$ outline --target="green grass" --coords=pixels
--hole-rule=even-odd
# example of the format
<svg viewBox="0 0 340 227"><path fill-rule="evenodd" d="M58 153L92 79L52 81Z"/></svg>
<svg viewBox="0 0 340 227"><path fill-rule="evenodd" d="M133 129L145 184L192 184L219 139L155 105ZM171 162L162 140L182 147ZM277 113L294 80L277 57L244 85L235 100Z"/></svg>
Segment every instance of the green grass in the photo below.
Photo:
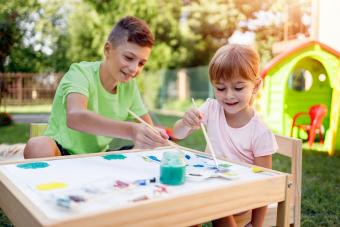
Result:
<svg viewBox="0 0 340 227"><path fill-rule="evenodd" d="M340 176L339 172L340 166L340 156L329 157L324 153L316 152L308 150L303 150L303 157L302 191L302 212L301 225L310 227L327 226L339 226L340 220L340 199L339 195L340 189ZM27 141L29 128L28 124L19 124L6 127L0 127L0 143L19 143ZM201 132L196 132L184 140L180 141L179 143L184 146L200 150L204 150L204 139ZM281 171L288 172L290 169L290 162L288 158L275 154L273 157L273 168ZM178 119L177 117L157 115L157 119L162 126L169 127ZM0 226L11 226L10 222L4 214L0 210Z"/></svg>
<svg viewBox="0 0 340 227"><path fill-rule="evenodd" d="M0 126L0 144L4 143L8 144L21 143L26 143L29 137L29 124L12 124L8 126Z"/></svg>

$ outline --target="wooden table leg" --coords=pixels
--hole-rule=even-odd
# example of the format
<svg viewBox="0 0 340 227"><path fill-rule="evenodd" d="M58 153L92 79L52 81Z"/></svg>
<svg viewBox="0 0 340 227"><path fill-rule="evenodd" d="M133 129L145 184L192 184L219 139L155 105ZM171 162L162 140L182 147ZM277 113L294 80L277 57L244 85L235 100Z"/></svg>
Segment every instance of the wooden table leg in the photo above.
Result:
<svg viewBox="0 0 340 227"><path fill-rule="evenodd" d="M285 200L278 203L277 216L277 224L276 222L277 227L285 227L289 226L290 210L290 206L292 190L292 175L288 176L287 175L286 186Z"/></svg>

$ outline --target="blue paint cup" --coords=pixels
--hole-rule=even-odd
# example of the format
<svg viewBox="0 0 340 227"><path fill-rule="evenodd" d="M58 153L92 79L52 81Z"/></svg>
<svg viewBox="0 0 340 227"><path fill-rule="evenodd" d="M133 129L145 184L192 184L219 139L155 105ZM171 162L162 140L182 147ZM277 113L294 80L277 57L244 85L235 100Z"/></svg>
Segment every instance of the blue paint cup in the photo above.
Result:
<svg viewBox="0 0 340 227"><path fill-rule="evenodd" d="M184 156L183 152L177 151L167 151L163 153L163 156L160 168L160 182L164 184L171 185L180 185L184 183L185 181L185 167L186 165L184 160Z"/></svg>

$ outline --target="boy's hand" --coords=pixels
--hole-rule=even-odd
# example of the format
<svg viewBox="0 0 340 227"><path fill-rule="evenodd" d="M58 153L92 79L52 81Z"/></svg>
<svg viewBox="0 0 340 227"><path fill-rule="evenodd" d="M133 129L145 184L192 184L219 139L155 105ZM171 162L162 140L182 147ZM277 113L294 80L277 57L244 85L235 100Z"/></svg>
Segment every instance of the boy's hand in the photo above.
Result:
<svg viewBox="0 0 340 227"><path fill-rule="evenodd" d="M199 129L200 127L200 123L201 123L203 119L203 115L198 109L194 108L190 109L184 114L183 120L183 124L188 127L194 129Z"/></svg>
<svg viewBox="0 0 340 227"><path fill-rule="evenodd" d="M133 147L141 149L146 148L153 148L161 146L167 146L168 144L168 140L169 138L165 130L155 127L155 129L159 132L157 133L153 130L147 126L143 124L137 124L135 128L133 138L135 146Z"/></svg>

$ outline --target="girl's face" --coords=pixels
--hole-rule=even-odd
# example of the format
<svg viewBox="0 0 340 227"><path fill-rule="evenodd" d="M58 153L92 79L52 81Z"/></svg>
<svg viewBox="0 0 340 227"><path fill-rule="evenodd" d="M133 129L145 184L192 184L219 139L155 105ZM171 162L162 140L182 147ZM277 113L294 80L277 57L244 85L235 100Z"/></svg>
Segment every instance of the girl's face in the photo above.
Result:
<svg viewBox="0 0 340 227"><path fill-rule="evenodd" d="M151 47L143 47L131 42L126 42L114 48L110 43L107 43L105 47L105 53L107 68L109 74L115 81L122 82L127 82L131 79L135 77L140 73L148 59L151 51Z"/></svg>
<svg viewBox="0 0 340 227"><path fill-rule="evenodd" d="M241 78L237 78L230 80L226 81L222 80L218 82L213 84L214 88L215 96L218 101L223 107L226 114L231 115L242 113L248 113L250 110L252 99L256 93L260 84L260 80L254 82L250 80L248 80Z"/></svg>

